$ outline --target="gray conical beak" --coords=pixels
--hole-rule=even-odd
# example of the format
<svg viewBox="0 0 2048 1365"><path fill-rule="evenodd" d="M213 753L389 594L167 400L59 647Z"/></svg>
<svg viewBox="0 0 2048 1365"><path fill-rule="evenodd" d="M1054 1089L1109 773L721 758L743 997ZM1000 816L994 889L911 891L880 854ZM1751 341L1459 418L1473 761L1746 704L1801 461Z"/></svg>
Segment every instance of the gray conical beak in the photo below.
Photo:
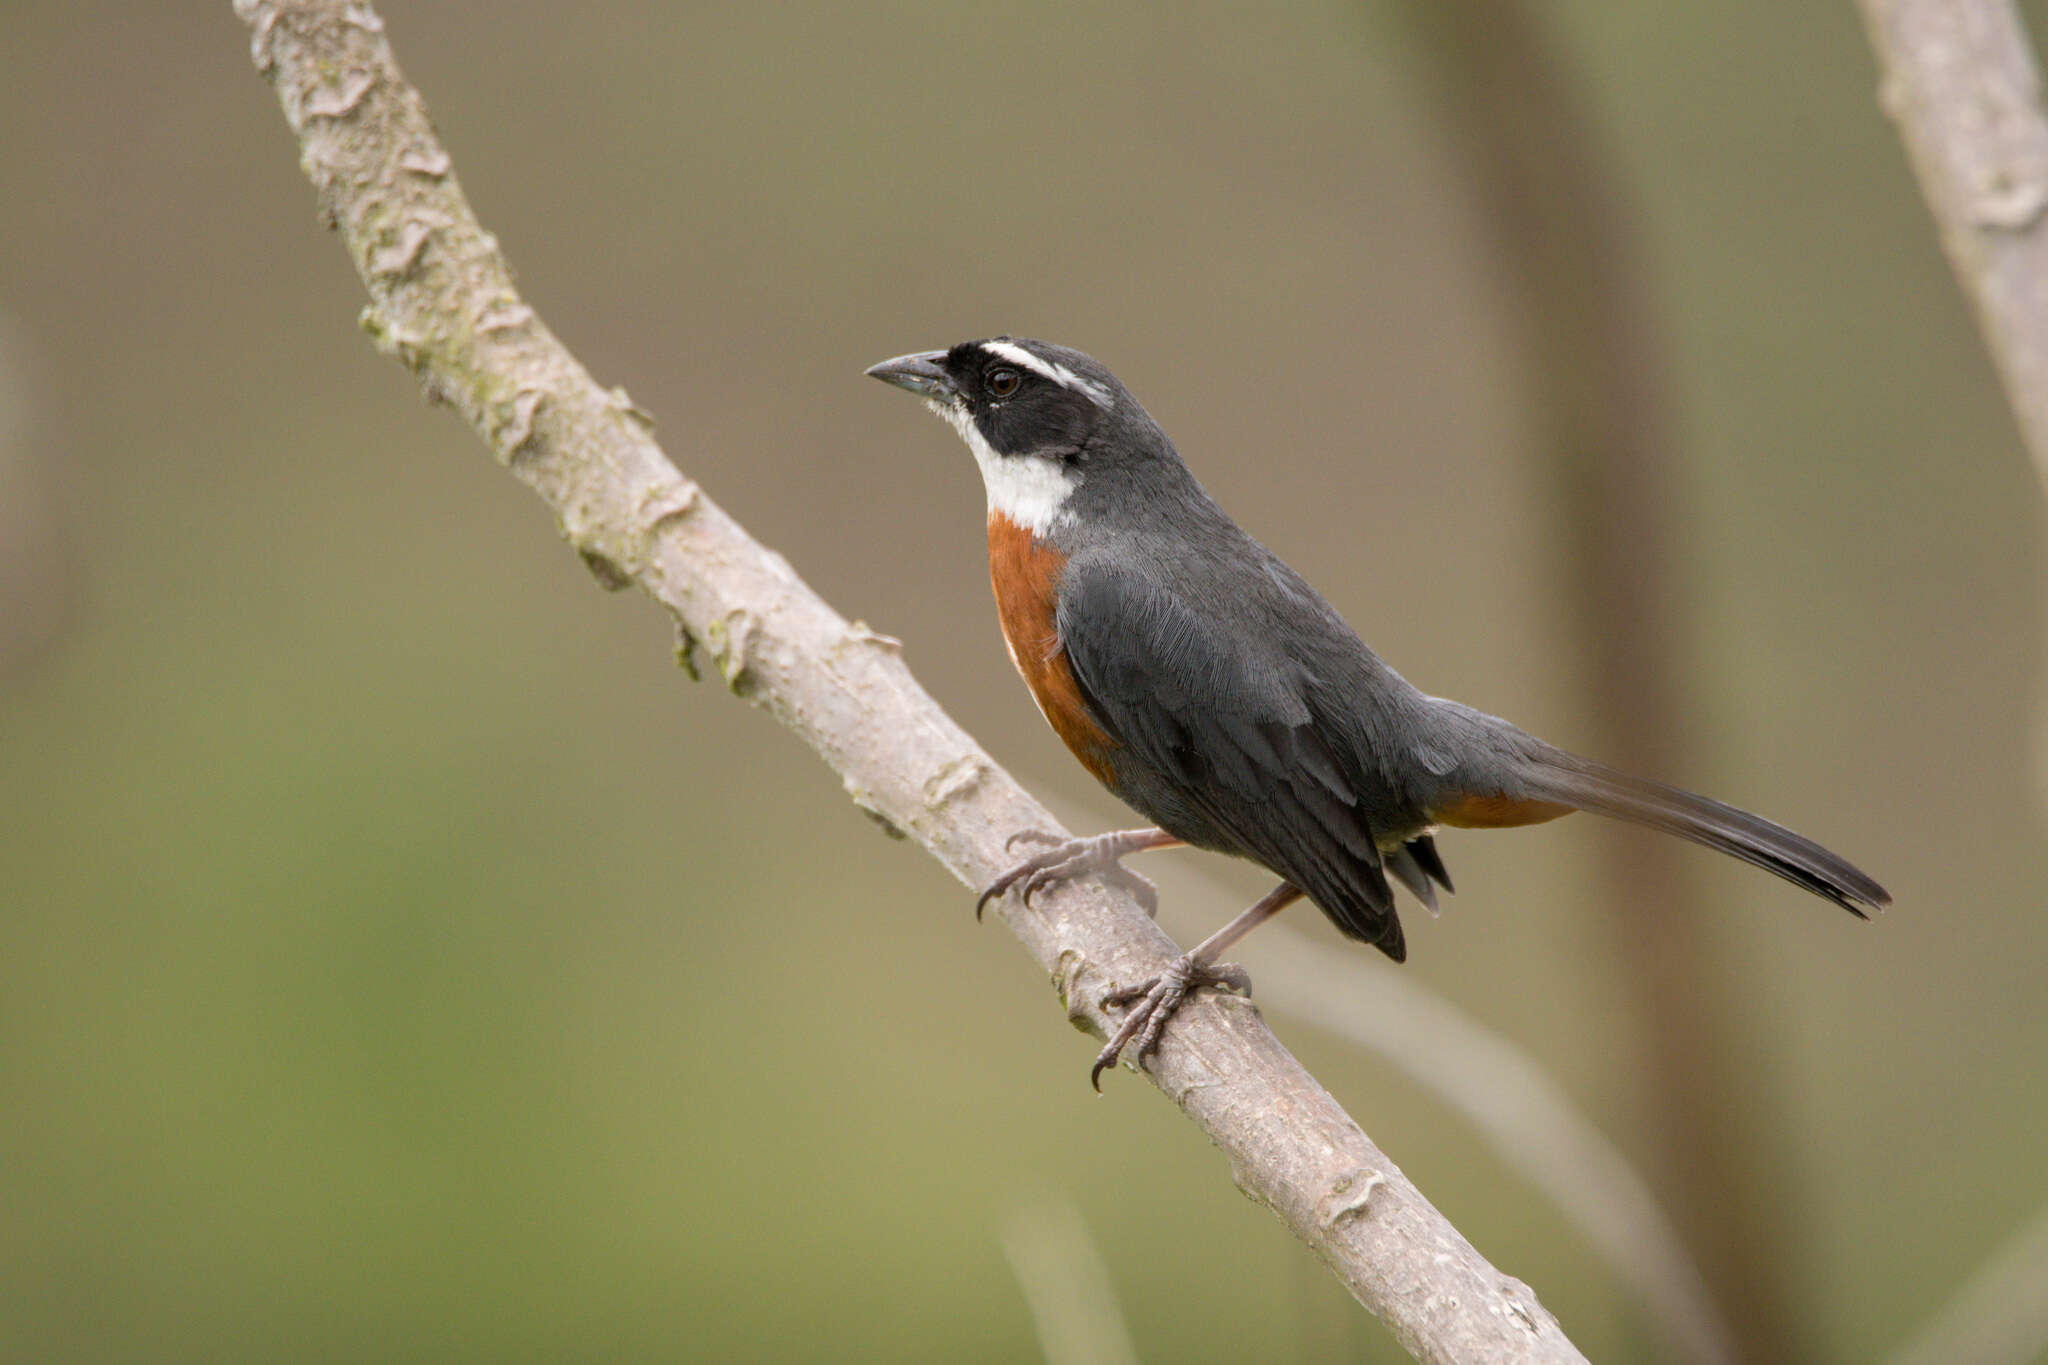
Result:
<svg viewBox="0 0 2048 1365"><path fill-rule="evenodd" d="M940 365L947 353L943 351L930 351L899 356L867 368L865 374L929 399L950 399L959 397L957 387Z"/></svg>

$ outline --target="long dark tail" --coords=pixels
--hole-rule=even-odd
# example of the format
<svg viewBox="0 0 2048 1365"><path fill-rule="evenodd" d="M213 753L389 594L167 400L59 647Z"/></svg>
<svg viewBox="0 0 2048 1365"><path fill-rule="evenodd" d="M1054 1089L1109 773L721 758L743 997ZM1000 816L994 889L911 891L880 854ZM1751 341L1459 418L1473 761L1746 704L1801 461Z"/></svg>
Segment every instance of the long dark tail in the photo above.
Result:
<svg viewBox="0 0 2048 1365"><path fill-rule="evenodd" d="M1889 904L1892 897L1876 881L1843 858L1804 837L1759 816L1685 790L1637 778L1545 746L1548 751L1525 768L1529 796L1658 829L1724 852L1771 872L1862 917Z"/></svg>

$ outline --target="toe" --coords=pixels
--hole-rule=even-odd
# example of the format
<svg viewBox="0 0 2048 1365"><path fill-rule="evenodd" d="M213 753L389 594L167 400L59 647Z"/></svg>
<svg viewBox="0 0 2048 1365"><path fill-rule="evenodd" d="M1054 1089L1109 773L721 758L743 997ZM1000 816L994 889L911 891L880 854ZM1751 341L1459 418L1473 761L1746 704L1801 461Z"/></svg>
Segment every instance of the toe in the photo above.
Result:
<svg viewBox="0 0 2048 1365"><path fill-rule="evenodd" d="M1129 1009L1108 1044L1099 1053L1090 1078L1098 1090L1100 1073L1112 1066L1126 1050L1131 1050L1138 1065L1157 1051L1169 1023L1193 992L1201 987L1222 987L1246 993L1251 989L1248 974L1236 964L1205 965L1185 955L1175 960L1162 975L1131 987L1106 993L1099 1003L1105 1013Z"/></svg>
<svg viewBox="0 0 2048 1365"><path fill-rule="evenodd" d="M1026 905L1031 904L1032 897L1038 892L1061 881L1059 864L1035 868L1023 881L1022 897Z"/></svg>
<svg viewBox="0 0 2048 1365"><path fill-rule="evenodd" d="M1100 999L1100 1008L1106 1011L1120 1011L1151 995L1160 983L1160 977L1154 977L1136 985L1107 993Z"/></svg>
<svg viewBox="0 0 2048 1365"><path fill-rule="evenodd" d="M1247 996L1251 994L1252 987L1248 972L1240 965L1233 963L1221 963L1210 967L1206 974L1208 984Z"/></svg>
<svg viewBox="0 0 2048 1365"><path fill-rule="evenodd" d="M1114 1066L1125 1047L1145 1026L1151 1013L1150 1002L1152 998L1148 990L1145 1000L1126 1018L1097 1055L1090 1074L1091 1085L1100 1093L1099 1078L1103 1071Z"/></svg>

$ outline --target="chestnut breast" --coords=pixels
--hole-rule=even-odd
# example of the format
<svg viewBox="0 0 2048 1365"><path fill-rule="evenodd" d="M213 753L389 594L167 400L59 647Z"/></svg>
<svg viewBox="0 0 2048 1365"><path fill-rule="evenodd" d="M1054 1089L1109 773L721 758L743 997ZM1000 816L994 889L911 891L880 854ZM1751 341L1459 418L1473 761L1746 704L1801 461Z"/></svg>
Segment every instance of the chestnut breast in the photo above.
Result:
<svg viewBox="0 0 2048 1365"><path fill-rule="evenodd" d="M1083 766L1105 785L1115 789L1106 755L1114 743L1088 714L1058 634L1055 614L1057 585L1067 560L1055 547L993 510L987 524L991 580L1001 628L1012 660L1046 720Z"/></svg>

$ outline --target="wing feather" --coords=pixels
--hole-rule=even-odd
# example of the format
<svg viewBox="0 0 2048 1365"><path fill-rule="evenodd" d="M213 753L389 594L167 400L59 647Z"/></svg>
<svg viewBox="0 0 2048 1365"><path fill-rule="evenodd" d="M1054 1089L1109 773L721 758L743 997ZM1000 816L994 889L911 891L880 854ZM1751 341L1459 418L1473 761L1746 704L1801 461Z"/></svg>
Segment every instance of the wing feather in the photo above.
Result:
<svg viewBox="0 0 2048 1365"><path fill-rule="evenodd" d="M1277 651L1259 651L1214 629L1199 611L1150 578L1072 561L1061 584L1056 625L1084 701L1107 734L1169 791L1146 810L1146 794L1126 780L1124 796L1189 843L1232 851L1258 861L1304 891L1347 935L1374 943L1399 960L1405 949L1379 851L1360 801L1354 765L1316 724L1299 668ZM1162 816L1186 811L1183 830Z"/></svg>

